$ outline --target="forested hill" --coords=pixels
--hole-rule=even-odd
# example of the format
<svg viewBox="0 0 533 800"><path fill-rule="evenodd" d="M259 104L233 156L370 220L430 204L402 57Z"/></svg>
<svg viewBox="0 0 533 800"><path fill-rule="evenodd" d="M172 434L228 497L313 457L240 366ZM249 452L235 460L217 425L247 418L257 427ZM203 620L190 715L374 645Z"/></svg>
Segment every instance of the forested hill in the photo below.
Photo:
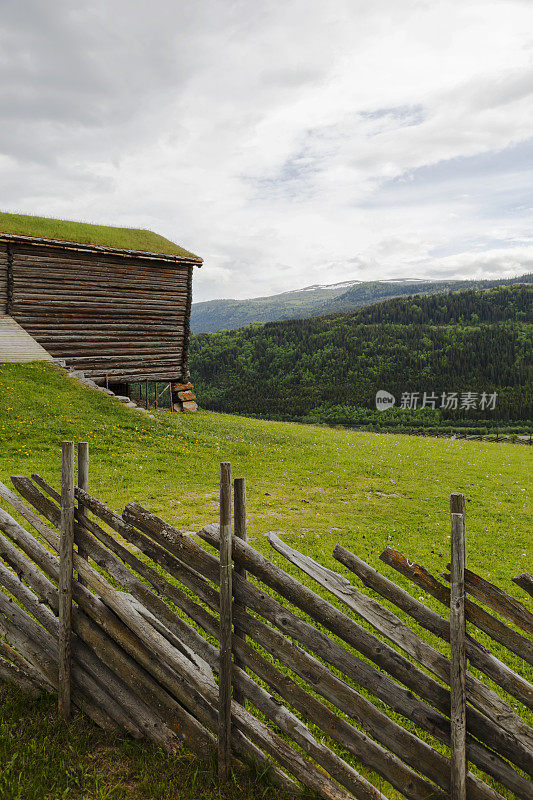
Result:
<svg viewBox="0 0 533 800"><path fill-rule="evenodd" d="M533 274L528 274L518 278L483 280L453 280L427 281L411 279L364 281L354 280L328 285L312 286L267 297L261 297L243 300L223 299L193 303L191 313L191 329L194 334L243 327L255 322L264 322L326 315L351 311L394 297L431 294L470 289L483 289L533 281Z"/></svg>
<svg viewBox="0 0 533 800"><path fill-rule="evenodd" d="M261 415L276 418L314 421L335 419L346 422L374 409L376 392L384 389L396 398L396 416L408 412L397 410L403 397L413 395L412 410L421 408L423 396L439 398L423 410L439 417L498 420L526 420L532 417L531 367L533 316L533 286L528 284L481 291L470 291L392 300L355 312L331 316L277 322L193 337L191 344L191 371L199 401L204 407L227 412ZM461 409L461 399L467 392L476 396L476 403ZM494 409L487 408L487 396L497 394ZM457 395L456 409L447 396Z"/></svg>
<svg viewBox="0 0 533 800"><path fill-rule="evenodd" d="M406 282L401 283L380 281L364 283L350 287L342 294L323 303L319 311L320 315L346 312L385 301L389 298L405 296L436 294L461 291L469 289L479 290L511 285L518 283L533 283L533 274L529 273L519 277L507 279L420 281L416 283Z"/></svg>
<svg viewBox="0 0 533 800"><path fill-rule="evenodd" d="M265 322L283 319L316 316L325 303L344 294L354 283L359 285L360 281L348 281L340 283L327 285L315 285L274 295L241 300L233 299L218 299L191 304L191 333L209 332L244 327L255 322Z"/></svg>
<svg viewBox="0 0 533 800"><path fill-rule="evenodd" d="M482 291L471 290L419 297L397 298L361 309L354 316L358 323L386 323L443 325L493 323L506 321L525 322L533 323L532 305L533 285L529 283Z"/></svg>

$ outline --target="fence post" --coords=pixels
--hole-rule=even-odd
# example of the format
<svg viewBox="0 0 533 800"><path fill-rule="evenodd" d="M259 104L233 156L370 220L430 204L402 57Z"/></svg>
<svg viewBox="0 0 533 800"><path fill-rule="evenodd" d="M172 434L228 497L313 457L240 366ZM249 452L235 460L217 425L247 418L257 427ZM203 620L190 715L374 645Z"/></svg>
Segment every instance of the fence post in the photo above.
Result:
<svg viewBox="0 0 533 800"><path fill-rule="evenodd" d="M87 492L89 491L89 446L88 442L78 442L78 467L77 471L78 477L78 487ZM88 518L88 512L85 508L82 501L78 499L78 517L80 524L83 524L83 520ZM78 542L78 554L88 561L89 555ZM86 586L86 582L78 576L80 584Z"/></svg>
<svg viewBox="0 0 533 800"><path fill-rule="evenodd" d="M464 495L461 493L452 493L450 496L450 511L451 515L458 514L462 515L463 521L463 533L464 567L466 567L466 503Z"/></svg>
<svg viewBox="0 0 533 800"><path fill-rule="evenodd" d="M234 536L246 541L247 537L246 518L246 480L243 476L234 480ZM234 687L233 694L234 700L244 706L246 706L246 696L238 689ZM234 636L246 642L246 634L236 626L234 626ZM246 569L236 564L234 568L235 573L246 579L247 573ZM234 653L234 663L242 669L246 670L245 664ZM243 604L239 603L239 607L244 611L247 607Z"/></svg>
<svg viewBox="0 0 533 800"><path fill-rule="evenodd" d="M71 702L71 636L72 602L73 554L74 536L74 487L75 483L74 466L74 441L62 441L62 448L61 519L60 524L59 611L59 688L58 694L59 704L59 712L66 722L70 718Z"/></svg>
<svg viewBox="0 0 533 800"><path fill-rule="evenodd" d="M451 708L450 714L451 726L451 800L466 800L466 775L467 771L466 750L466 672L467 666L465 644L466 635L464 574L466 561L465 504L463 494L451 494L451 562L450 577L451 581L450 594L450 642L451 650L450 659L451 665L450 686Z"/></svg>
<svg viewBox="0 0 533 800"><path fill-rule="evenodd" d="M228 780L231 754L231 696L232 674L232 547L231 524L231 463L223 462L220 466L220 651L219 684L218 739L218 775L220 780L224 782Z"/></svg>

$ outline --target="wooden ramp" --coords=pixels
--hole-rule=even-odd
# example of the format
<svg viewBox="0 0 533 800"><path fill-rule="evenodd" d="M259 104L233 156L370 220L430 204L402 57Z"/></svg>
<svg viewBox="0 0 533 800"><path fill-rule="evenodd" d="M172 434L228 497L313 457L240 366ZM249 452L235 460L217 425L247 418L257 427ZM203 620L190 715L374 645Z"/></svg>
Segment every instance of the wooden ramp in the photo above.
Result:
<svg viewBox="0 0 533 800"><path fill-rule="evenodd" d="M0 314L0 363L8 363L53 360L52 356L10 316Z"/></svg>

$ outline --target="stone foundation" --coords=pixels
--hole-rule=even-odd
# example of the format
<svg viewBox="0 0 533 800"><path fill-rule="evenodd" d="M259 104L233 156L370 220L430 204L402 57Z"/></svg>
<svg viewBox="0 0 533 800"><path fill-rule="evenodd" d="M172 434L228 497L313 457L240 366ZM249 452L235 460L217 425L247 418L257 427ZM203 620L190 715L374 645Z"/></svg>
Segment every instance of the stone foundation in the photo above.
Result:
<svg viewBox="0 0 533 800"><path fill-rule="evenodd" d="M181 412L194 412L198 409L192 383L189 382L185 384L176 383L172 387L172 399L174 411Z"/></svg>

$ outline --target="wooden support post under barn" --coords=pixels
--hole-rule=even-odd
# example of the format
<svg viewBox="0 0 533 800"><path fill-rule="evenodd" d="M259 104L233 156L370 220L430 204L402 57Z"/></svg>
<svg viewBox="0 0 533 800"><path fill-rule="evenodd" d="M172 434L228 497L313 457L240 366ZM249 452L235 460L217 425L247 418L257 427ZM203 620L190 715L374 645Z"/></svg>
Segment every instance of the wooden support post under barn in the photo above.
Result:
<svg viewBox="0 0 533 800"><path fill-rule="evenodd" d="M148 393L148 382L170 382L174 387L173 410L196 411L188 365L193 268L202 266L202 259L168 240L149 231L113 228L4 213L0 213L0 315L8 314L51 356L119 395L128 395L129 384L143 382Z"/></svg>

